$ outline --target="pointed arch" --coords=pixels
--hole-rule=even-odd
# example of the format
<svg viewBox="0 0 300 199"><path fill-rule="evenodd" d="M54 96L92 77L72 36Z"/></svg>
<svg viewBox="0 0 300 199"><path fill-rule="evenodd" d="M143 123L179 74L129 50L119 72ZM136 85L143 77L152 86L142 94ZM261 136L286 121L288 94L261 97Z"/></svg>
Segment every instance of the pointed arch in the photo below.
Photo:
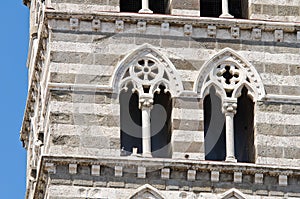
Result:
<svg viewBox="0 0 300 199"><path fill-rule="evenodd" d="M126 90L126 84L130 82L130 83L134 85L134 89L141 93L143 92L143 86L150 86L150 93L154 94L157 90L160 84L163 84L170 93L171 93L172 97L179 96L183 89L183 85L180 77L175 67L170 60L166 57L158 50L149 44L144 44L131 52L119 63L114 72L113 78L112 82L113 92L117 94L125 87ZM155 65L155 70L145 71L145 69L137 65L146 63L142 61L145 59L148 65L150 63ZM153 77L150 76L152 72Z"/></svg>
<svg viewBox="0 0 300 199"><path fill-rule="evenodd" d="M150 195L151 196L156 199L165 199L165 198L162 194L161 195L157 189L148 184L146 184L140 187L131 194L132 195L127 198L130 199L137 199L146 198L146 196L148 196L147 199Z"/></svg>
<svg viewBox="0 0 300 199"><path fill-rule="evenodd" d="M234 198L239 199L246 199L245 195L240 191L234 188L231 189L220 195L220 198L223 199L230 199Z"/></svg>
<svg viewBox="0 0 300 199"><path fill-rule="evenodd" d="M221 81L213 77L218 76L216 68L225 65L231 65L235 67L237 72L240 75L239 78L240 81L236 80L237 82L233 90L233 97L238 97L243 87L245 86L249 89L249 94L253 99L255 101L262 99L265 95L264 87L261 79L258 73L253 65L233 50L229 48L225 48L215 55L209 60L206 62L200 71L197 80L194 85L194 91L199 94L201 98L205 97L206 87L210 85L213 81L216 85L220 85ZM225 85L224 89L228 89ZM226 97L225 95L221 97Z"/></svg>

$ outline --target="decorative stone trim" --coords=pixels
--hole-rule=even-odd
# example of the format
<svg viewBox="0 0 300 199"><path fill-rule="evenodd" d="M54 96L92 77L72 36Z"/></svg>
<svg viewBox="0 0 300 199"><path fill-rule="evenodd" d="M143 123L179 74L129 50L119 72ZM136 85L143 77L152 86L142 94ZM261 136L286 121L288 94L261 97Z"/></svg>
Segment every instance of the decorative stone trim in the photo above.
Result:
<svg viewBox="0 0 300 199"><path fill-rule="evenodd" d="M263 184L264 174L260 173L256 173L254 179L254 183L257 184Z"/></svg>
<svg viewBox="0 0 300 199"><path fill-rule="evenodd" d="M262 32L260 28L253 28L252 31L252 39L257 40L261 40L262 36Z"/></svg>
<svg viewBox="0 0 300 199"><path fill-rule="evenodd" d="M220 172L218 171L212 170L211 173L211 182L219 182L219 176Z"/></svg>
<svg viewBox="0 0 300 199"><path fill-rule="evenodd" d="M242 175L243 177L242 172L234 172L234 182L237 183L242 183Z"/></svg>
<svg viewBox="0 0 300 199"><path fill-rule="evenodd" d="M211 38L216 38L217 32L217 30L216 26L208 25L207 28L207 36Z"/></svg>
<svg viewBox="0 0 300 199"><path fill-rule="evenodd" d="M115 177L122 177L123 175L123 167L121 166L115 166Z"/></svg>
<svg viewBox="0 0 300 199"><path fill-rule="evenodd" d="M124 30L124 21L122 20L116 20L115 23L115 31L118 32L123 32Z"/></svg>
<svg viewBox="0 0 300 199"><path fill-rule="evenodd" d="M77 18L70 18L70 29L75 30L79 28L79 19Z"/></svg>
<svg viewBox="0 0 300 199"><path fill-rule="evenodd" d="M170 177L170 168L164 168L162 169L161 170L161 178L164 179L169 179Z"/></svg>
<svg viewBox="0 0 300 199"><path fill-rule="evenodd" d="M138 166L137 177L140 178L146 178L146 167L140 166Z"/></svg>
<svg viewBox="0 0 300 199"><path fill-rule="evenodd" d="M165 34L169 32L170 28L170 24L168 23L162 23L161 26L161 32Z"/></svg>
<svg viewBox="0 0 300 199"><path fill-rule="evenodd" d="M147 23L144 21L140 21L138 22L137 23L137 30L141 33L147 32L146 31L147 27Z"/></svg>
<svg viewBox="0 0 300 199"><path fill-rule="evenodd" d="M190 181L195 181L196 179L196 170L188 170L187 175L187 180Z"/></svg>
<svg viewBox="0 0 300 199"><path fill-rule="evenodd" d="M72 174L77 174L77 164L69 164L69 173Z"/></svg>
<svg viewBox="0 0 300 199"><path fill-rule="evenodd" d="M275 30L274 33L275 42L283 42L283 34L284 36L283 30Z"/></svg>
<svg viewBox="0 0 300 199"><path fill-rule="evenodd" d="M232 38L237 39L240 37L240 28L238 27L231 27L231 34Z"/></svg>
<svg viewBox="0 0 300 199"><path fill-rule="evenodd" d="M189 36L192 35L193 31L193 26L189 24L185 24L187 25L184 25L184 34L185 36Z"/></svg>
<svg viewBox="0 0 300 199"><path fill-rule="evenodd" d="M98 19L93 19L92 22L92 29L96 31L100 30L101 26L101 21Z"/></svg>
<svg viewBox="0 0 300 199"><path fill-rule="evenodd" d="M100 176L100 165L92 165L91 170L91 175L96 176Z"/></svg>
<svg viewBox="0 0 300 199"><path fill-rule="evenodd" d="M278 178L278 182L280 186L287 186L288 184L288 176L286 175L279 175Z"/></svg>
<svg viewBox="0 0 300 199"><path fill-rule="evenodd" d="M56 167L54 163L45 163L44 170L48 172L48 173L52 173L55 174L56 172Z"/></svg>

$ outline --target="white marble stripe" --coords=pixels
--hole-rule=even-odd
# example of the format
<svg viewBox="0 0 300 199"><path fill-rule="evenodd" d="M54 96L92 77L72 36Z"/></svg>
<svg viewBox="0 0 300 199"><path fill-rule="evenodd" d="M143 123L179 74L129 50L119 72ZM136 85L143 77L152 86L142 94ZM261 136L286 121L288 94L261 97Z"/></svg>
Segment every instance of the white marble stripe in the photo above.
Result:
<svg viewBox="0 0 300 199"><path fill-rule="evenodd" d="M79 74L96 75L109 76L113 75L114 69L115 69L114 66L100 65L93 65L79 64L59 63L51 63L50 66L50 72L62 73L75 74Z"/></svg>
<svg viewBox="0 0 300 199"><path fill-rule="evenodd" d="M295 167L299 167L300 163L300 159L292 159L280 158L264 157L259 156L256 160L256 164L267 165L271 165L284 166Z"/></svg>
<svg viewBox="0 0 300 199"><path fill-rule="evenodd" d="M96 114L105 115L116 115L114 116L120 115L120 109L118 104L105 104L85 103L66 102L62 102L52 101L50 105L52 106L50 108L51 112L57 112L75 114L93 114L98 115Z"/></svg>
<svg viewBox="0 0 300 199"><path fill-rule="evenodd" d="M300 80L300 75L291 76L287 76L279 75L268 73L261 73L260 75L264 84L267 85L277 85L294 86L299 86Z"/></svg>
<svg viewBox="0 0 300 199"><path fill-rule="evenodd" d="M76 12L74 13L85 13L98 12L102 11L119 12L119 6L100 5L92 4L88 4L84 3L80 4L68 3L52 3L51 5L57 12L62 11L70 13Z"/></svg>
<svg viewBox="0 0 300 199"><path fill-rule="evenodd" d="M204 132L202 131L193 131L177 130L173 130L172 132L173 136L172 137L172 141L176 141L191 142L204 142Z"/></svg>
<svg viewBox="0 0 300 199"><path fill-rule="evenodd" d="M258 145L262 145L276 147L289 147L300 148L300 144L299 146L300 141L300 137L298 136L285 137L279 136L265 135L257 134L256 137L256 141Z"/></svg>
<svg viewBox="0 0 300 199"><path fill-rule="evenodd" d="M77 52L90 53L94 53L117 54L124 55L132 52L132 50L137 48L138 46L134 44L126 44L118 43L114 41L115 44L111 44L108 38L108 45L102 48L99 48L99 44L89 43L69 42L59 41L55 41L51 43L51 47L52 51ZM237 53L241 55L249 61L261 61L265 63L288 64L300 63L300 54L284 53L286 54L278 53L274 53L254 51L237 51ZM180 54L175 52L178 52L178 48L165 48L162 52L166 55L168 54L169 58L177 59L194 60L208 60L216 54L218 53L218 51L206 49L189 48L185 48L180 50Z"/></svg>
<svg viewBox="0 0 300 199"><path fill-rule="evenodd" d="M203 115L203 110L197 109L188 109L174 108L173 111L173 119L179 119L192 120L203 121L204 116Z"/></svg>
<svg viewBox="0 0 300 199"><path fill-rule="evenodd" d="M60 124L51 124L51 126L50 128L53 135L57 134L64 135L75 135L94 136L105 136L117 138L120 137L120 129L119 127L115 127L97 126L88 126L80 125Z"/></svg>
<svg viewBox="0 0 300 199"><path fill-rule="evenodd" d="M256 122L261 123L275 124L288 125L300 125L300 115L299 115L281 114L269 112L257 112L256 115Z"/></svg>

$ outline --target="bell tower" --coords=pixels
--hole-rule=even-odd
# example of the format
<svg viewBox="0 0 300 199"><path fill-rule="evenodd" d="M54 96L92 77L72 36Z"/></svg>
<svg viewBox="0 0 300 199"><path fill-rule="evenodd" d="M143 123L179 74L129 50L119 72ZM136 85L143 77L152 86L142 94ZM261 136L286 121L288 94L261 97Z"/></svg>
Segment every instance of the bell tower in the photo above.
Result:
<svg viewBox="0 0 300 199"><path fill-rule="evenodd" d="M27 184L26 199L105 199L136 199L140 198L163 199L188 198L233 198L256 199L300 198L300 53L300 17L299 6L290 1L271 2L248 0L160 0L22 0L30 10L30 39L27 65L29 73L29 85L27 103L20 137L27 154Z"/></svg>

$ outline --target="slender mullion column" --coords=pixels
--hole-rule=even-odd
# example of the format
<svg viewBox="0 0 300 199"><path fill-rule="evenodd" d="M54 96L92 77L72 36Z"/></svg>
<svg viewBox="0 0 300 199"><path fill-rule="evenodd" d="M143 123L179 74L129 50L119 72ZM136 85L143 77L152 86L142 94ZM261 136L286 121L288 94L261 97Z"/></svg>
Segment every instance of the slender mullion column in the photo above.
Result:
<svg viewBox="0 0 300 199"><path fill-rule="evenodd" d="M236 158L235 157L234 135L234 116L236 113L237 104L237 100L235 99L225 99L223 103L223 108L222 110L225 115L226 119L226 160L224 161L233 162L237 162Z"/></svg>
<svg viewBox="0 0 300 199"><path fill-rule="evenodd" d="M229 12L228 4L228 0L222 0L222 14L219 16L222 18L232 18L235 16L230 15Z"/></svg>
<svg viewBox="0 0 300 199"><path fill-rule="evenodd" d="M140 12L138 13L152 13L154 12L150 10L149 7L149 0L142 0L142 9L138 11Z"/></svg>
<svg viewBox="0 0 300 199"><path fill-rule="evenodd" d="M142 144L143 154L142 152L143 157L152 157L151 150L151 129L150 116L153 103L152 95L148 94L143 94L145 95L140 96L140 108L142 111Z"/></svg>

